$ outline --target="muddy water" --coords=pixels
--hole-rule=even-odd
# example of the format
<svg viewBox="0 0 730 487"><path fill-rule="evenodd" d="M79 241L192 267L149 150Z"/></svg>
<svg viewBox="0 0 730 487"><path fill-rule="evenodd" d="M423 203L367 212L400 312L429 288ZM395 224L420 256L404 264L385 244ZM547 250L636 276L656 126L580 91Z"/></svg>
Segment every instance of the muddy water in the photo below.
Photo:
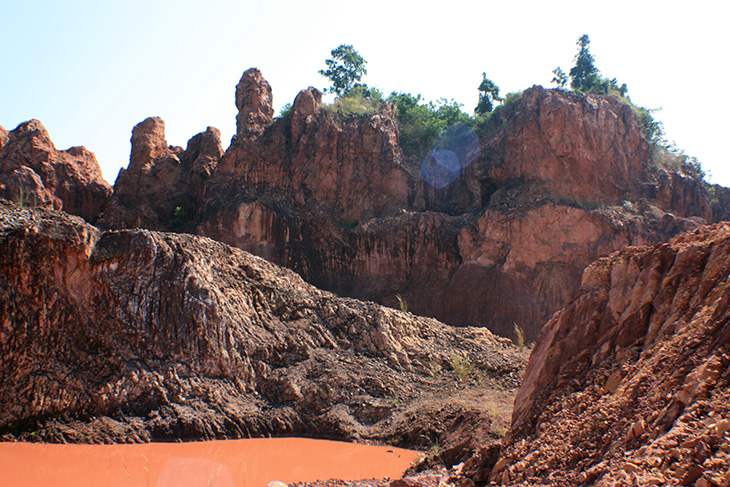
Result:
<svg viewBox="0 0 730 487"><path fill-rule="evenodd" d="M161 443L122 445L68 445L29 443L0 443L0 484L5 487L30 486L63 487L107 486L134 487L190 486L221 487L251 487L266 486L270 481L277 480L284 482L307 481L335 478L351 480L400 476L418 456L418 452L388 447L377 447L330 441L292 438L276 438L180 443Z"/></svg>

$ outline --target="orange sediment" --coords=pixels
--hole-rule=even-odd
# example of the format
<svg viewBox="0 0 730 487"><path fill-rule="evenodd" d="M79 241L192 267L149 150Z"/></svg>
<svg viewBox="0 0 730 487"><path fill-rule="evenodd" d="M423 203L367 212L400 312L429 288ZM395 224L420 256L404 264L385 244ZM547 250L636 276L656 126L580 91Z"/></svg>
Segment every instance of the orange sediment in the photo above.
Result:
<svg viewBox="0 0 730 487"><path fill-rule="evenodd" d="M269 439L225 440L205 442L93 445L26 443L0 443L0 474L3 486L9 487L38 485L49 487L119 486L161 487L165 486L248 487L266 486L270 481L278 480L285 483L332 479L357 480L370 478L399 477L420 454L414 451L389 447L361 445L341 442L295 438L275 438Z"/></svg>

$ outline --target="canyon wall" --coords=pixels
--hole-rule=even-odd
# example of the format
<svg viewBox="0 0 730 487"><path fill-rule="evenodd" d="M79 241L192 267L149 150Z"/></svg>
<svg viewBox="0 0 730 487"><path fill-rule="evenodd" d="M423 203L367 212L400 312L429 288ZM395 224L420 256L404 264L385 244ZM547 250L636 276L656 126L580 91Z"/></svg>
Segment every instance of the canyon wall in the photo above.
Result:
<svg viewBox="0 0 730 487"><path fill-rule="evenodd" d="M285 117L273 117L272 89L258 69L246 70L236 88L237 132L227 150L222 149L219 131L211 127L191 139L186 148L168 146L162 120L152 116L133 128L129 167L122 170L97 222L102 228L142 228L204 235L248 251L294 270L310 283L339 294L399 307L398 297L415 313L435 317L450 324L484 326L502 335L515 338L515 325L524 330L528 341L534 341L542 325L569 300L579 286L582 270L593 260L629 245L653 244L701 224L730 218L730 192L725 188L707 186L689 165L657 165L631 108L614 98L532 87L493 114L487 123L455 130L463 138L432 153L421 162L402 154L395 106L384 102L360 115L322 105L322 95L315 87L300 91ZM20 170L15 157L19 129L3 136L1 167L15 167L4 179L5 196L17 200L17 187L42 188L34 198L95 221L101 205L61 203L70 199L51 178L33 184L31 158ZM96 183L85 182L72 192L77 200L94 189ZM36 157L63 165L66 158L41 154ZM28 173L28 183L16 184L20 174Z"/></svg>

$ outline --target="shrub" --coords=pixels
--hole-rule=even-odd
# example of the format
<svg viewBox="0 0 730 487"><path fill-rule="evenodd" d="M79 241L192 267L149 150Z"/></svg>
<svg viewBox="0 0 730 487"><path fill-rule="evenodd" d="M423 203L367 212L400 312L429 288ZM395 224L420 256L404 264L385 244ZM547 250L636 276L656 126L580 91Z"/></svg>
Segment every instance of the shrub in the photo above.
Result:
<svg viewBox="0 0 730 487"><path fill-rule="evenodd" d="M403 313L407 313L408 311L408 305L406 299L401 296L400 294L396 294L396 297L398 301L400 308Z"/></svg>
<svg viewBox="0 0 730 487"><path fill-rule="evenodd" d="M475 119L461 110L463 106L455 101L442 98L435 102L423 103L420 94L415 96L411 94L393 92L386 100L397 105L396 117L400 128L400 145L405 155L414 158L419 161L432 149L437 138L444 129L455 124L474 125Z"/></svg>
<svg viewBox="0 0 730 487"><path fill-rule="evenodd" d="M365 86L361 86L352 90L345 95L336 98L332 104L328 105L323 105L320 109L322 113L335 120L342 121L354 116L372 115L378 112L384 103L380 92L376 89L371 89Z"/></svg>
<svg viewBox="0 0 730 487"><path fill-rule="evenodd" d="M524 349L525 345L524 336L524 332L522 328L514 322L515 342L515 343L519 350L521 351Z"/></svg>
<svg viewBox="0 0 730 487"><path fill-rule="evenodd" d="M451 363L452 367L456 374L458 380L460 384L464 383L470 374L472 370L472 365L470 360L468 356L457 352L453 352L451 358Z"/></svg>

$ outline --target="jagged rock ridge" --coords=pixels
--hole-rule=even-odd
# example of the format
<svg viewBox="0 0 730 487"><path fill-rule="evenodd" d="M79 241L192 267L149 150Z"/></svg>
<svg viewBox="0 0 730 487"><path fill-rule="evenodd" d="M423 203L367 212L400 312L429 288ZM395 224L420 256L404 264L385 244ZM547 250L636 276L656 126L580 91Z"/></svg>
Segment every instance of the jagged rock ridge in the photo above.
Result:
<svg viewBox="0 0 730 487"><path fill-rule="evenodd" d="M374 115L338 119L320 108L321 95L314 87L300 92L288 118L275 120L255 137L248 129L236 136L208 182L205 207L194 224L196 232L250 251L291 268L311 282L337 293L397 306L396 294L405 298L414 312L439 318L453 324L486 326L503 335L512 336L514 324L521 325L531 340L554 311L566 304L579 284L583 268L598 257L629 245L655 243L717 217L702 187L679 172L649 168L650 149L629 107L610 97L588 96L533 87L517 102L505 108L480 141L480 155L452 185L438 191L424 182L418 169L405 160L398 145L399 134L394 107L386 104ZM267 104L269 88L258 71L244 74L241 83L259 80L264 98L240 109L245 114Z"/></svg>
<svg viewBox="0 0 730 487"><path fill-rule="evenodd" d="M98 224L106 228L143 228L201 234L254 253L296 271L309 282L337 293L398 307L397 294L418 314L433 316L451 324L484 326L512 338L515 323L525 330L528 342L535 339L542 324L573 297L584 267L597 258L628 245L657 243L701 224L728 218L730 191L716 186L709 191L697 175L680 167L653 167L650 148L630 108L613 98L533 87L499 111L480 131L475 158L450 185L438 190L423 181L417 162L404 157L399 146L399 129L393 105L384 104L378 111L362 116L338 114L321 105L321 93L313 87L298 93L288 117L273 118L271 87L256 68L245 71L236 89L237 133L227 151L222 150L218 130L211 128L191 139L186 150L166 144L162 119L149 118L134 128L130 164L119 176Z"/></svg>

